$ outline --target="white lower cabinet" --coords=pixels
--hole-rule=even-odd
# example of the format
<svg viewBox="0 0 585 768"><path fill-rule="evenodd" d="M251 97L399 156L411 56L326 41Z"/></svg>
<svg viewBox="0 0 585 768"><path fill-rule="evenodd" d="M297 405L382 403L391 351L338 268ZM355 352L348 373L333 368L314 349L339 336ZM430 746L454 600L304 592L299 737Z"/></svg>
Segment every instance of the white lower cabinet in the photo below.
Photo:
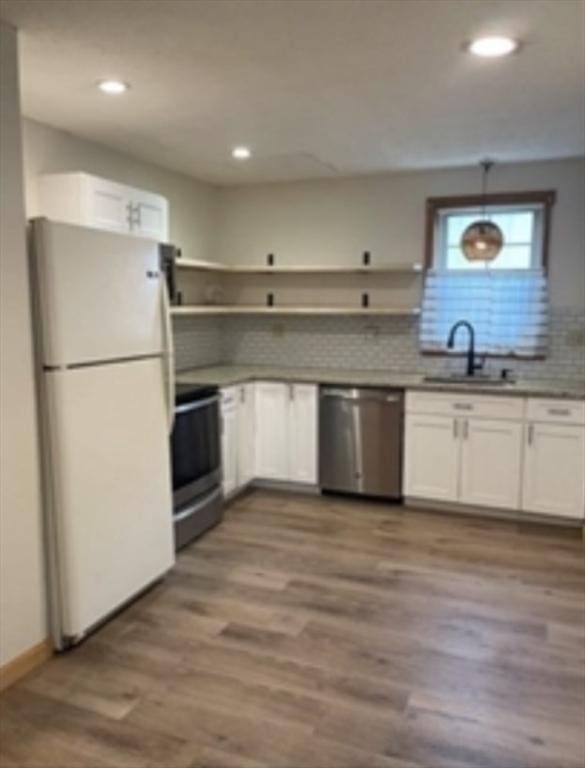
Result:
<svg viewBox="0 0 585 768"><path fill-rule="evenodd" d="M497 420L460 418L422 414L408 414L406 420L405 479L404 483L405 495L441 501L452 501L470 505L499 507L517 509L519 505L520 491L522 436L522 424Z"/></svg>
<svg viewBox="0 0 585 768"><path fill-rule="evenodd" d="M459 502L471 505L512 509L518 509L520 504L522 461L522 441L523 427L521 423L498 420L464 419L460 423L461 441L461 465Z"/></svg>
<svg viewBox="0 0 585 768"><path fill-rule="evenodd" d="M585 514L585 426L530 422L526 427L526 439L523 496L523 509L527 511L572 518L582 519Z"/></svg>
<svg viewBox="0 0 585 768"><path fill-rule="evenodd" d="M256 477L265 479L314 484L317 479L317 386L309 384L286 384L278 382L257 382L255 391L256 455Z"/></svg>
<svg viewBox="0 0 585 768"><path fill-rule="evenodd" d="M238 429L237 387L229 387L221 390L221 446L222 468L222 485L224 496L228 496L236 490L237 486Z"/></svg>
<svg viewBox="0 0 585 768"><path fill-rule="evenodd" d="M221 445L223 486L224 496L228 496L248 484L254 478L254 435L255 431L254 414L254 383L248 383L240 385L222 388L220 393L221 409Z"/></svg>
<svg viewBox="0 0 585 768"><path fill-rule="evenodd" d="M295 384L291 386L292 398L289 402L289 464L288 479L294 482L313 484L317 484L317 411L318 407L317 388L313 385Z"/></svg>
<svg viewBox="0 0 585 768"><path fill-rule="evenodd" d="M466 394L462 396L431 392L408 392L406 399L406 419L404 473L404 494L408 497L456 503L463 505L518 510L568 518L584 519L585 515L585 406L582 402L529 399Z"/></svg>
<svg viewBox="0 0 585 768"><path fill-rule="evenodd" d="M255 394L256 403L255 462L255 475L260 478L278 480L286 480L288 473L289 412L289 385L276 382L257 382Z"/></svg>
<svg viewBox="0 0 585 768"><path fill-rule="evenodd" d="M237 487L241 488L248 484L254 478L255 470L254 454L255 450L255 384L247 383L238 386L237 427Z"/></svg>
<svg viewBox="0 0 585 768"><path fill-rule="evenodd" d="M458 425L457 419L451 417L422 414L408 414L406 421L406 429L404 475L404 495L446 501L456 501L458 494L458 483L460 444L457 431Z"/></svg>
<svg viewBox="0 0 585 768"><path fill-rule="evenodd" d="M407 392L404 464L404 493L407 497L458 503L462 505L508 509L576 519L585 518L585 408L584 403L486 396L455 397L450 394ZM224 495L229 496L255 478L309 484L317 483L318 407L317 385L261 381L221 389L221 442Z"/></svg>
<svg viewBox="0 0 585 768"><path fill-rule="evenodd" d="M221 448L223 471L223 495L228 496L241 489L255 478L309 484L317 483L317 385L287 384L276 382L255 382L222 388L221 393Z"/></svg>

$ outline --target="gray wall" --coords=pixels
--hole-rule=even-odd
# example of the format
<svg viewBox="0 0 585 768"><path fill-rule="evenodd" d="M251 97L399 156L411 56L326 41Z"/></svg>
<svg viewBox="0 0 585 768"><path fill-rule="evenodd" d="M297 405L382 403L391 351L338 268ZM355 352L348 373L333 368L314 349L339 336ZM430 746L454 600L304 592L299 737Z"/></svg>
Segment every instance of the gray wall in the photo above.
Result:
<svg viewBox="0 0 585 768"><path fill-rule="evenodd" d="M423 260L425 201L427 197L478 192L478 169L453 169L373 176L350 179L271 184L223 189L221 194L218 241L218 259L234 264L263 263L267 252L274 252L280 264L355 264L363 250L370 250L376 263L405 263ZM385 318L360 319L348 317L278 318L260 316L217 320L184 319L176 325L177 363L179 368L225 362L277 365L329 366L347 368L392 368L403 371L424 372L460 365L460 361L423 357L418 353L418 319ZM545 362L492 361L491 367L512 367L521 377L579 379L585 377L585 215L585 166L583 158L569 160L495 166L491 189L512 191L554 188L559 194L553 213L550 260L551 314L549 354ZM264 291L295 283L297 292L309 303L337 296L332 292L341 279L315 275L303 278L307 286L289 277ZM395 287L395 303L411 303L413 282L392 275L389 279ZM249 294L270 278L243 278ZM359 278L350 278L354 289Z"/></svg>
<svg viewBox="0 0 585 768"><path fill-rule="evenodd" d="M222 190L218 250L218 259L231 263L263 263L267 252L274 252L281 264L339 263L346 264L356 263L363 250L370 250L378 263L414 262L423 260L425 201L427 197L457 194L477 193L480 185L479 168L464 168L371 176L348 179L255 185ZM585 161L580 159L504 165L496 165L490 178L490 191L516 191L555 188L559 194L553 214L550 261L551 302L556 307L585 308Z"/></svg>
<svg viewBox="0 0 585 768"><path fill-rule="evenodd" d="M22 172L21 131L17 63L17 37L12 28L0 22L0 346L2 361L0 371L0 666L43 640L47 635L44 568L42 551L39 454L37 439L37 423L33 371L32 339L27 260L25 241L25 223Z"/></svg>
<svg viewBox="0 0 585 768"><path fill-rule="evenodd" d="M375 263L421 262L423 253L425 198L432 196L477 193L480 184L479 168L437 170L358 177L349 179L265 184L237 187L217 187L141 162L110 149L25 118L23 128L26 207L28 217L37 214L36 178L39 173L82 170L162 193L169 198L171 240L182 247L186 257L225 261L233 264L263 263L267 253L274 252L280 264L355 264L363 250L370 250ZM489 182L491 191L511 191L555 188L559 195L553 212L550 257L551 301L554 307L585 308L585 159L496 165ZM395 302L411 303L413 285L403 286L396 279ZM320 290L319 277L311 277L310 288Z"/></svg>

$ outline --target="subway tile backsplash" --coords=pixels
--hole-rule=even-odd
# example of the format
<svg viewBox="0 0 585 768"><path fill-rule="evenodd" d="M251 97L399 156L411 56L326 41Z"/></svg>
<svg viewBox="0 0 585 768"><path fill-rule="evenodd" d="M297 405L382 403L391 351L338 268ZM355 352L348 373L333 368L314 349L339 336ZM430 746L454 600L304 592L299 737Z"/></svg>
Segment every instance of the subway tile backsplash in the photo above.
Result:
<svg viewBox="0 0 585 768"><path fill-rule="evenodd" d="M175 351L175 366L177 370L185 370L190 368L215 365L223 362L222 343L222 328L221 319L210 317L198 317L178 316L173 318L173 331Z"/></svg>
<svg viewBox="0 0 585 768"><path fill-rule="evenodd" d="M395 371L428 373L462 369L462 358L431 357L419 355L418 318L373 317L368 319L353 317L293 317L239 316L219 318L176 318L174 322L177 370L222 363L226 364L374 369L390 369ZM507 366L523 379L583 380L585 376L585 314L574 310L554 310L550 322L549 353L545 361L488 360L488 368L496 370Z"/></svg>

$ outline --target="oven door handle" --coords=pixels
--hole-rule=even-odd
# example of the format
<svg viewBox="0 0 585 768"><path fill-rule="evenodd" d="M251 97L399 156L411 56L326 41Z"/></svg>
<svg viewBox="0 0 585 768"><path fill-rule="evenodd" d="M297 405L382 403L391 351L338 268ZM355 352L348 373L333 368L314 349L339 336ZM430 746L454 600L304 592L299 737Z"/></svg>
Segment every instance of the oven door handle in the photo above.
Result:
<svg viewBox="0 0 585 768"><path fill-rule="evenodd" d="M219 401L219 395L215 395L199 400L175 406L175 414L179 414L191 411L205 407L210 405Z"/></svg>
<svg viewBox="0 0 585 768"><path fill-rule="evenodd" d="M214 489L195 504L191 505L177 514L172 515L174 523L180 522L198 512L216 498L222 494L222 491L219 487Z"/></svg>

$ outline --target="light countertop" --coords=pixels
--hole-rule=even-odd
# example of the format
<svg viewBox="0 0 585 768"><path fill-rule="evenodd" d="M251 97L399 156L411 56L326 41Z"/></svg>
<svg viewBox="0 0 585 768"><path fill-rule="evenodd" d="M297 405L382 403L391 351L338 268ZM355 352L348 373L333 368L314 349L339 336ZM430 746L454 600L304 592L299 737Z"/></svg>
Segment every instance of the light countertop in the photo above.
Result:
<svg viewBox="0 0 585 768"><path fill-rule="evenodd" d="M223 387L256 380L269 380L276 381L358 386L375 386L406 389L515 396L545 397L573 399L585 399L585 382L548 380L539 381L525 380L503 385L454 383L438 383L424 381L423 375L394 372L383 370L359 370L258 366L221 365L217 366L196 368L177 372L177 383L206 384Z"/></svg>

